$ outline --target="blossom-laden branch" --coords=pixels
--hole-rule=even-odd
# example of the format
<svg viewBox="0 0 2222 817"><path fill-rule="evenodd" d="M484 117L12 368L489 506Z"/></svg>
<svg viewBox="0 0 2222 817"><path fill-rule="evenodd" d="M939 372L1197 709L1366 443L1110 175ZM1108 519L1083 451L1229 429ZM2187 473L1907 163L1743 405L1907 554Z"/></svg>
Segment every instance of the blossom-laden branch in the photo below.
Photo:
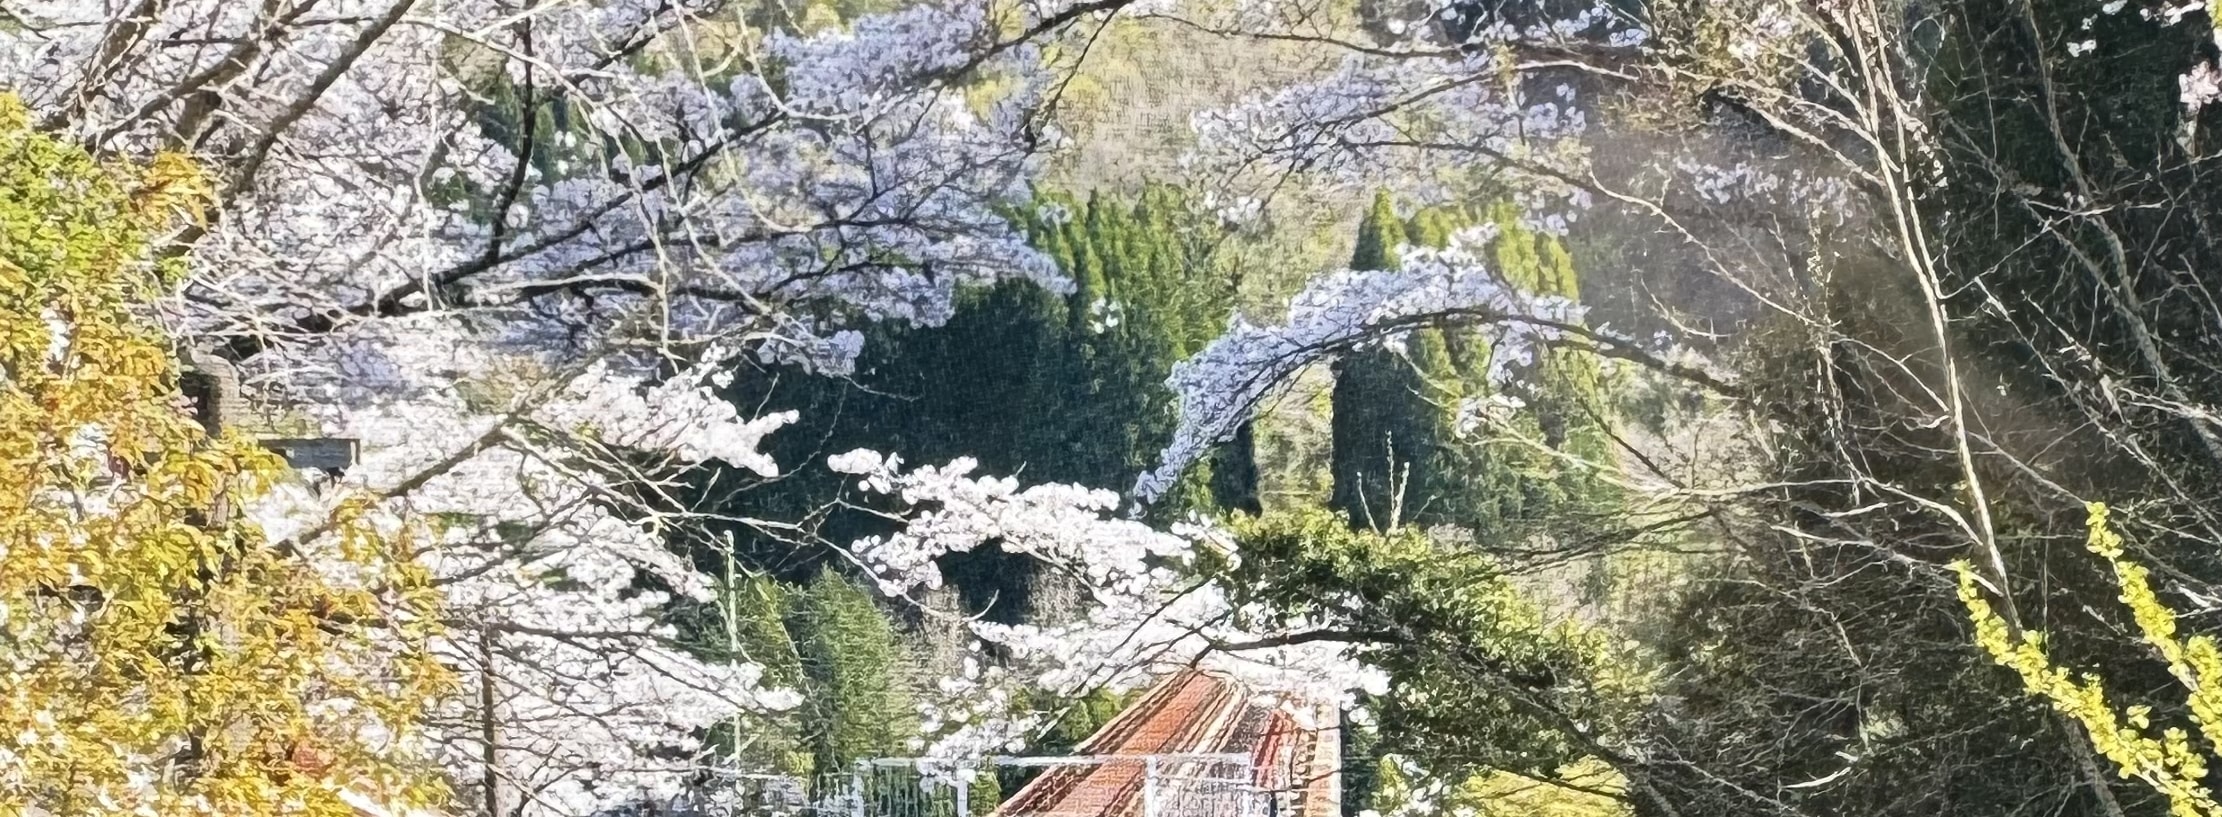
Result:
<svg viewBox="0 0 2222 817"><path fill-rule="evenodd" d="M1458 232L1447 249L1404 247L1402 265L1396 270L1338 270L1313 280L1291 300L1285 320L1269 327L1239 320L1197 354L1177 365L1167 383L1177 397L1181 422L1156 469L1141 476L1132 492L1142 502L1156 499L1189 467L1251 417L1255 409L1307 367L1369 344L1396 343L1402 333L1428 325L1459 324L1490 327L1495 351L1487 376L1494 383L1504 384L1545 347L1564 346L1623 359L1704 388L1733 393L1739 388L1726 377L1629 339L1583 325L1583 307L1563 297L1525 294L1484 261L1496 235L1493 225Z"/></svg>
<svg viewBox="0 0 2222 817"><path fill-rule="evenodd" d="M188 280L161 309L172 330L237 357L252 389L325 433L359 438L363 454L342 487L380 500L362 517L389 532L413 531L459 633L437 649L468 691L437 712L436 750L469 796L534 815L596 814L676 787L701 754L700 730L730 712L792 703L748 666L707 663L676 647L661 607L710 586L666 541L684 517L659 500L677 471L713 459L765 476L779 469L757 446L792 415L743 416L718 397L722 371L744 354L841 373L858 352L862 321L933 325L949 318L960 289L1018 279L1063 292L1070 284L1002 216L1034 170L1032 123L1046 83L1031 42L1112 3L1043 9L1013 26L976 2L924 2L815 33L760 30L717 0L628 0L589 4L494 0L262 0L107 4L20 0L0 34L0 85L21 89L44 125L105 155L182 148L209 161L221 199L170 250ZM245 509L276 538L310 549L331 538L331 499L288 487Z"/></svg>
<svg viewBox="0 0 2222 817"><path fill-rule="evenodd" d="M1202 667L1237 678L1256 689L1291 693L1311 701L1348 702L1360 689L1377 688L1383 679L1349 657L1356 634L1327 635L1301 621L1245 609L1200 569L1202 561L1221 563L1242 558L1223 531L1188 523L1164 530L1115 515L1121 498L1111 491L1055 483L1021 488L1015 479L974 476L971 460L905 470L899 458L861 449L830 458L832 468L856 476L861 490L898 499L900 531L850 543L849 555L879 579L881 591L896 599L941 583L938 558L994 544L1080 580L1087 597L1058 624L971 623L971 633L1009 658L1002 666L970 669L943 683L945 700L931 705L922 747L932 756L962 758L1018 750L1040 717L1008 707L1020 687L1073 696L1097 688L1131 688L1172 667ZM1243 622L1278 621L1274 629L1258 631Z"/></svg>

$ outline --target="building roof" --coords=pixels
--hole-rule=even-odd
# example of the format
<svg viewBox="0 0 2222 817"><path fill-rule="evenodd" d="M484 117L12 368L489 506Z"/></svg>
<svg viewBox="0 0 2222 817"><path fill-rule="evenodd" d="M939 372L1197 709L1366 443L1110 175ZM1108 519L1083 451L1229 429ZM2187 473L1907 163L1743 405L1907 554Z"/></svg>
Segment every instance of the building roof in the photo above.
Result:
<svg viewBox="0 0 2222 817"><path fill-rule="evenodd" d="M1231 680L1190 669L1160 681L1078 747L1081 762L1049 769L1010 797L997 810L996 817L1336 817L1340 814L1339 741L1333 709L1281 696L1258 694ZM1205 754L1229 756L1224 760L1204 759Z"/></svg>

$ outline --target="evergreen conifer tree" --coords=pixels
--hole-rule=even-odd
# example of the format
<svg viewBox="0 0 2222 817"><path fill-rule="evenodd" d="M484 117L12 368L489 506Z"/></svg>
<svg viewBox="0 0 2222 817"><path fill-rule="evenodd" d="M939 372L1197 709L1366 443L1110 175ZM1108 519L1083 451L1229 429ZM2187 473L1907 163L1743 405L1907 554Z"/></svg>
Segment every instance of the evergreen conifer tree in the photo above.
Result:
<svg viewBox="0 0 2222 817"><path fill-rule="evenodd" d="M1378 529L1456 520L1454 498L1446 494L1449 450L1453 444L1455 412L1460 392L1446 341L1440 329L1415 330L1382 346L1353 351L1335 363L1332 399L1333 485L1330 507L1347 515L1354 527ZM1350 267L1359 270L1394 269L1407 236L1404 220L1398 217L1386 191L1377 194L1360 230Z"/></svg>
<svg viewBox="0 0 2222 817"><path fill-rule="evenodd" d="M910 733L911 709L897 672L903 662L894 626L866 589L829 569L800 590L790 611L789 626L800 656L805 704L803 734L817 773L845 770L857 760L898 753Z"/></svg>

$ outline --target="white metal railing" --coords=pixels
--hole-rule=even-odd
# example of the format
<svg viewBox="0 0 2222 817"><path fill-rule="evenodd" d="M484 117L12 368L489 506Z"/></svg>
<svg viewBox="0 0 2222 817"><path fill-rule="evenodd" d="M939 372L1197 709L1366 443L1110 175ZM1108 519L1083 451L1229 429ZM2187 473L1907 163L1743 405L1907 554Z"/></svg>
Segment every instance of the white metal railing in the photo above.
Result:
<svg viewBox="0 0 2222 817"><path fill-rule="evenodd" d="M1105 817L1268 817L1289 812L1279 807L1275 793L1258 788L1252 758L1238 753L1172 753L1152 755L993 756L962 764L943 759L883 758L858 762L852 771L802 777L709 769L700 783L682 796L657 799L621 813L626 817L988 817L1041 817L1039 812L1004 810L1004 803L982 800L979 775L993 775L1000 769L1038 769L1046 773L1078 767L1140 766L1140 814ZM1000 792L1004 799L1018 792Z"/></svg>

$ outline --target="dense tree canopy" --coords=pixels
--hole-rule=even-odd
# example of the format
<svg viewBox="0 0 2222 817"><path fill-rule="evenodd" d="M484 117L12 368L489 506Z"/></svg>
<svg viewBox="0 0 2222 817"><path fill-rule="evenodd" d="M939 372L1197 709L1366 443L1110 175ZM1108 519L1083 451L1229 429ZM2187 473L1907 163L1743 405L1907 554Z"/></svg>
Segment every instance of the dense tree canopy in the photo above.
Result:
<svg viewBox="0 0 2222 817"><path fill-rule="evenodd" d="M845 775L872 756L923 755L905 785L931 787L987 755L1066 751L1150 677L1193 666L1348 711L1351 812L1848 816L2204 813L2213 617L2221 599L2222 338L2212 184L2222 50L2211 5L2185 0L1650 0L847 0L546 3L523 0L0 0L0 149L0 526L0 790L54 812L336 809L339 776L386 794L491 817L595 816L733 799L761 776ZM192 379L231 371L259 428L195 423L177 394ZM351 439L360 453L333 473L282 471L249 435Z"/></svg>
<svg viewBox="0 0 2222 817"><path fill-rule="evenodd" d="M403 534L361 511L332 521L335 536L321 547L290 541L262 510L293 486L279 457L234 434L211 436L181 393L174 349L143 311L179 269L153 252L154 243L199 214L207 193L205 177L183 157L165 153L145 165L107 162L35 131L20 100L0 97L0 328L0 609L0 797L7 813L236 814L282 805L301 814L350 815L341 787L396 804L430 802L438 792L417 745L417 714L447 687L427 648L439 622L438 603Z"/></svg>

